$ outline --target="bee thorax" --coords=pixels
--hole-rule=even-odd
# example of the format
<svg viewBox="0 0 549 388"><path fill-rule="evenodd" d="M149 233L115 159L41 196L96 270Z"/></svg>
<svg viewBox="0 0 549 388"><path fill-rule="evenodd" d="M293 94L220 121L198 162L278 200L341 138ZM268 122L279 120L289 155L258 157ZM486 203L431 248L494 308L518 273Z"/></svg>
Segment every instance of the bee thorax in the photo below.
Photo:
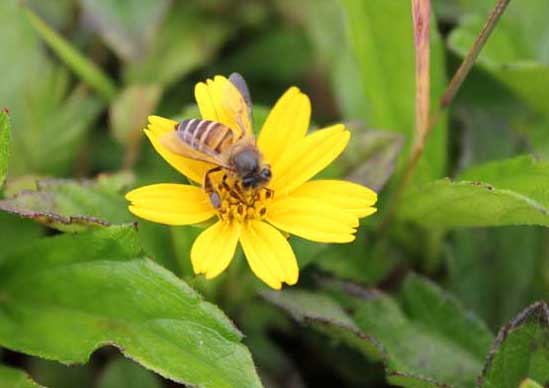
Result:
<svg viewBox="0 0 549 388"><path fill-rule="evenodd" d="M245 148L235 153L231 158L231 163L234 167L236 173L242 178L255 174L259 170L260 164L260 157L258 153L255 149L251 148Z"/></svg>

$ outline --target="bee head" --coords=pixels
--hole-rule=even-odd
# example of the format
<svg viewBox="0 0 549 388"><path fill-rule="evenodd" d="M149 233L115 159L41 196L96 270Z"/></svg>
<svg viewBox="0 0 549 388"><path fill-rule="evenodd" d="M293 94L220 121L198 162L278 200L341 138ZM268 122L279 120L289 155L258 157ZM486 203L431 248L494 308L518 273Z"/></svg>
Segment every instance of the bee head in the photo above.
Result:
<svg viewBox="0 0 549 388"><path fill-rule="evenodd" d="M271 169L269 165L265 165L262 169L259 170L255 173L247 176L242 179L242 184L245 189L251 188L256 188L261 187L267 184L270 180L272 175L271 173Z"/></svg>
<svg viewBox="0 0 549 388"><path fill-rule="evenodd" d="M264 185L270 181L271 177L271 169L269 165L262 165L261 161L261 157L258 151L253 148L248 148L242 150L234 155L232 159L232 164L236 173L242 181L242 184L245 189L252 188L256 188Z"/></svg>

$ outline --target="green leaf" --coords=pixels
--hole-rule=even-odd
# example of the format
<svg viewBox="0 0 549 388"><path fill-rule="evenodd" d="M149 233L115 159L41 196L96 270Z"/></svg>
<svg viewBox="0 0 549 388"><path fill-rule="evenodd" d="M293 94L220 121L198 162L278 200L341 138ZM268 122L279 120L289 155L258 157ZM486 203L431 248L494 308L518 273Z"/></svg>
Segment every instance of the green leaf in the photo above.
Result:
<svg viewBox="0 0 549 388"><path fill-rule="evenodd" d="M439 180L410 190L403 200L404 205L399 212L401 219L411 220L423 225L433 227L481 226L522 225L549 225L548 207L549 203L549 162L537 162L528 156L493 162L462 172L457 178L466 180L453 182L448 179Z"/></svg>
<svg viewBox="0 0 549 388"><path fill-rule="evenodd" d="M520 384L519 388L543 388L541 385L534 381L530 379L526 379Z"/></svg>
<svg viewBox="0 0 549 388"><path fill-rule="evenodd" d="M128 63L124 76L127 83L158 84L165 88L179 78L209 61L220 46L229 35L229 30L225 23L210 17L206 17L200 13L191 5L186 4L182 5L177 4L170 11L155 37L145 56L136 62Z"/></svg>
<svg viewBox="0 0 549 388"><path fill-rule="evenodd" d="M2 76L2 85L0 92L1 109L7 106L13 114L15 104L23 104L23 101L19 101L15 97L20 94L22 88L28 87L32 80L28 76L37 72L49 63L40 48L40 41L36 35L21 11L21 8L16 1L2 1L0 4L0 48L1 52L10 54L0 56L0 68ZM18 66L13 66L15 62Z"/></svg>
<svg viewBox="0 0 549 388"><path fill-rule="evenodd" d="M88 95L84 88L77 88L69 93L70 79L65 69L47 66L39 72L31 73L28 77L30 81L24 90L19 90L17 96L24 101L25 105L19 105L20 101L15 103L13 117L13 146L10 163L10 175L15 176L29 173L55 175L64 175L73 170L79 147L83 145L87 131L91 124L98 116L102 108L102 103L97 99Z"/></svg>
<svg viewBox="0 0 549 388"><path fill-rule="evenodd" d="M0 111L0 188L1 188L7 175L10 146L11 133L10 122L9 116L7 111Z"/></svg>
<svg viewBox="0 0 549 388"><path fill-rule="evenodd" d="M24 372L20 370L0 365L0 386L4 387L15 388L37 388L41 386L36 383Z"/></svg>
<svg viewBox="0 0 549 388"><path fill-rule="evenodd" d="M529 197L539 202L545 206L549 206L549 162L536 159L528 154L510 159L492 162L470 168L462 172L458 175L458 179L474 181L481 181L488 182L492 185L498 188L509 188L516 192Z"/></svg>
<svg viewBox="0 0 549 388"><path fill-rule="evenodd" d="M29 220L18 217L14 215L3 212L0 212L0 245L5 252L25 246L30 241L43 235L44 231L43 227Z"/></svg>
<svg viewBox="0 0 549 388"><path fill-rule="evenodd" d="M498 328L513 317L525 306L544 297L545 269L547 265L545 249L546 239L546 229L542 227L520 226L509 226L507 227L456 230L452 232L448 265L448 288L468 306L482 317L492 328Z"/></svg>
<svg viewBox="0 0 549 388"><path fill-rule="evenodd" d="M355 321L359 327L382 343L388 354L388 369L409 375L423 376L441 383L448 383L456 387L473 387L476 377L481 371L483 359L492 340L491 334L481 321L466 312L456 299L446 294L432 283L418 277L413 276L407 278L402 288L400 304L388 296L381 294L365 300L359 305L355 314ZM402 377L397 377L394 382L400 381Z"/></svg>
<svg viewBox="0 0 549 388"><path fill-rule="evenodd" d="M537 302L527 308L519 314L507 325L502 328L486 362L479 386L483 388L516 388L525 378L530 378L545 385L549 384L549 326L549 306L544 302Z"/></svg>
<svg viewBox="0 0 549 388"><path fill-rule="evenodd" d="M118 388L122 387L141 388L161 388L161 383L155 375L129 360L122 357L117 357L108 364L101 376L97 385L98 388Z"/></svg>
<svg viewBox="0 0 549 388"><path fill-rule="evenodd" d="M334 338L354 347L373 360L381 360L385 363L388 382L405 387L446 387L450 384L456 387L473 387L475 380L482 368L482 363L493 337L484 324L461 306L457 300L446 294L434 284L417 276L409 276L404 283L399 301L376 290L365 290L353 284L329 284L330 289L336 290L336 300L325 295L296 291L271 292L264 294L265 298L288 312L298 321L309 324Z"/></svg>
<svg viewBox="0 0 549 388"><path fill-rule="evenodd" d="M53 228L69 232L81 231L91 227L102 227L114 224L127 223L133 220L127 209L127 202L119 192L131 182L132 176L122 172L121 175L107 176L101 176L96 180L81 181L71 180L41 180L36 182L36 190L25 190L10 198L0 201L0 209L25 218L29 218Z"/></svg>
<svg viewBox="0 0 549 388"><path fill-rule="evenodd" d="M415 122L415 85L414 38L410 3L406 1L373 0L369 1L355 0L341 0L346 12L349 29L349 37L359 66L362 86L366 97L367 108L370 113L370 121L366 124L372 128L389 129L406 135L408 147L413 137ZM445 175L446 163L447 120L444 116L434 129L425 149L425 162L421 164L420 173L415 179L433 179ZM431 65L432 105L438 100L446 85L444 51L442 42L434 27L431 36Z"/></svg>
<svg viewBox="0 0 549 388"><path fill-rule="evenodd" d="M301 323L309 325L318 330L348 345L357 349L370 358L376 360L380 360L384 358L383 348L378 344L376 340L362 332L353 320L337 302L328 296L305 291L295 290L285 290L281 292L267 291L262 293L263 297L270 302L286 311L292 318Z"/></svg>
<svg viewBox="0 0 549 388"><path fill-rule="evenodd" d="M549 11L549 3L543 0L526 0L519 2L511 2L506 12L478 58L478 64L501 82L507 86L540 113L547 114L547 108L545 102L549 97L549 67L547 49L547 36L549 29L544 21L544 17ZM451 33L449 40L449 47L461 56L465 55L482 27L487 15L482 8L479 12L473 13L464 18L462 25Z"/></svg>
<svg viewBox="0 0 549 388"><path fill-rule="evenodd" d="M25 11L28 19L31 24L59 57L80 77L98 92L102 96L105 101L110 102L115 96L117 92L116 87L112 81L102 70L80 53L67 41L60 35L52 29L36 14L29 8L25 6Z"/></svg>
<svg viewBox="0 0 549 388"><path fill-rule="evenodd" d="M218 308L202 300L198 294L171 273L143 256L139 246L137 233L133 227L119 226L106 228L75 235L63 235L35 241L16 253L0 256L0 276L3 280L0 286L0 345L13 350L66 363L85 363L96 349L107 344L115 345L128 357L165 377L178 382L201 387L261 387L249 351L240 342L242 335Z"/></svg>
<svg viewBox="0 0 549 388"><path fill-rule="evenodd" d="M97 116L99 108L97 100L88 96L79 89L69 94L70 81L67 72L60 68L55 67L48 57L37 35L26 18L23 9L16 0L0 2L0 52L10 55L0 55L0 74L2 74L2 85L0 89L0 109L8 108L10 112L12 139L9 169L11 178L27 173L42 173L62 176L72 170L77 149L82 143L84 133L92 120Z"/></svg>
<svg viewBox="0 0 549 388"><path fill-rule="evenodd" d="M127 2L122 2L115 0L80 0L87 19L100 34L104 41L123 59L127 61L138 60L147 49L169 9L170 1L166 0L154 1L142 0Z"/></svg>
<svg viewBox="0 0 549 388"><path fill-rule="evenodd" d="M548 210L541 204L527 197L510 190L496 188L487 183L465 181L453 182L448 179L442 179L412 190L403 199L404 206L399 210L399 217L404 220L409 220L425 226L435 228L514 225L549 225Z"/></svg>

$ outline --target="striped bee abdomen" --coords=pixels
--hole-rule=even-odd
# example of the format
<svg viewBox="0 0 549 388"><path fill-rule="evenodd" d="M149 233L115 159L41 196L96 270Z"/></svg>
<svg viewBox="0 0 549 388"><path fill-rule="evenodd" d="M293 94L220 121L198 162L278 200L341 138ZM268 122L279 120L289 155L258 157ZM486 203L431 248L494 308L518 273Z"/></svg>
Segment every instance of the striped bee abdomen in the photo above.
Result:
<svg viewBox="0 0 549 388"><path fill-rule="evenodd" d="M203 153L217 155L222 153L224 149L233 143L233 131L228 127L218 122L208 120L192 119L187 119L180 122L176 127L177 134L185 144L198 151Z"/></svg>

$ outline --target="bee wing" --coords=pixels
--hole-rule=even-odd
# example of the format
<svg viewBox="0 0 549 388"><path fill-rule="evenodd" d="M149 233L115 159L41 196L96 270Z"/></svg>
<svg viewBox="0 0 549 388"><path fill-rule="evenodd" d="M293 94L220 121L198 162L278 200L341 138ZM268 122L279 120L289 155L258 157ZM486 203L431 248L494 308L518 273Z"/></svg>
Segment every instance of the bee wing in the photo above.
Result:
<svg viewBox="0 0 549 388"><path fill-rule="evenodd" d="M227 107L229 113L235 117L235 121L241 132L240 137L252 137L254 136L252 128L252 102L247 84L243 77L238 73L232 73L229 77L229 82L224 89L223 100L223 105Z"/></svg>
<svg viewBox="0 0 549 388"><path fill-rule="evenodd" d="M159 139L160 144L173 153L184 157L213 164L225 168L230 168L219 156L203 153L192 148L183 141L176 130L163 133Z"/></svg>

